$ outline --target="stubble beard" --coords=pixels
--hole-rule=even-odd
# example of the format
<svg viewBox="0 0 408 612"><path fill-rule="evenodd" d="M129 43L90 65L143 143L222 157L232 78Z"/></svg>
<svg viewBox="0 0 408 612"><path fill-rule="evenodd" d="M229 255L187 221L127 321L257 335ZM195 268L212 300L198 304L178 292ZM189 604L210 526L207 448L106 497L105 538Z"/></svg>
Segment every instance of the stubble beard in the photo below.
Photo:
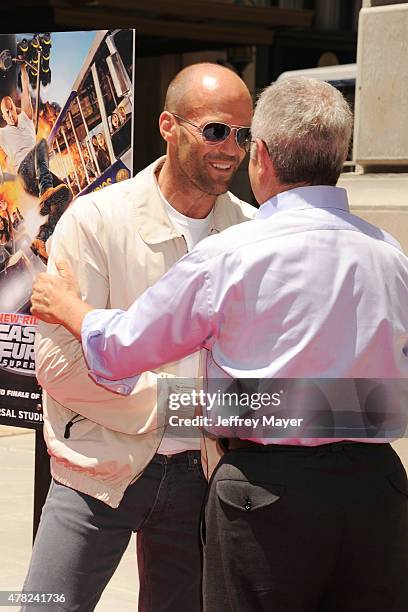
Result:
<svg viewBox="0 0 408 612"><path fill-rule="evenodd" d="M236 172L237 168L223 181L214 181L209 175L207 171L207 161L204 157L202 163L198 162L192 163L187 160L184 166L181 159L179 164L180 170L186 182L192 184L197 189L207 195L218 197L228 191Z"/></svg>

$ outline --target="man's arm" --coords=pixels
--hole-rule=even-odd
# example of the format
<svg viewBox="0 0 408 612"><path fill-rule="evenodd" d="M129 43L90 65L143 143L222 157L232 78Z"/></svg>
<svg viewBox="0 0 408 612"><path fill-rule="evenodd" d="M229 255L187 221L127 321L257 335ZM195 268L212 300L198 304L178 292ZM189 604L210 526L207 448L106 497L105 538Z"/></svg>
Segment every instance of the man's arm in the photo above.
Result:
<svg viewBox="0 0 408 612"><path fill-rule="evenodd" d="M10 171L9 155L5 147L2 136L2 129L4 128L0 128L0 157L3 156L2 166L1 164L0 167L0 184L1 186L6 179L3 175L4 171Z"/></svg>
<svg viewBox="0 0 408 612"><path fill-rule="evenodd" d="M21 73L22 92L21 99L21 110L25 112L29 119L33 120L33 110L29 88L29 81L26 66L23 62L21 65L20 63Z"/></svg>
<svg viewBox="0 0 408 612"><path fill-rule="evenodd" d="M34 289L32 311L35 315L61 324L77 337L82 333L83 348L91 374L100 384L112 380L122 380L159 366L170 361L178 360L206 345L215 332L215 318L211 315L209 278L199 252L195 250L174 265L167 274L135 301L127 311L95 309L78 299L69 267L62 263L62 278L53 278L42 275Z"/></svg>

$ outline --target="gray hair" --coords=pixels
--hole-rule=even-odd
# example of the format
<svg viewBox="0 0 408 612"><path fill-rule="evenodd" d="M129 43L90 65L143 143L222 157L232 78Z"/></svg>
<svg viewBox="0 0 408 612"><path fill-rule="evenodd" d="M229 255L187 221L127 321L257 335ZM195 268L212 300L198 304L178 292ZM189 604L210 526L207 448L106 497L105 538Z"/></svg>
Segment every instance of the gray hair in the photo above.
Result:
<svg viewBox="0 0 408 612"><path fill-rule="evenodd" d="M271 85L262 92L257 102L252 125L252 139L259 138L266 144L279 181L284 184L292 184L302 182L312 185L322 184L327 185L335 185L340 174L347 154L352 128L352 114L346 101L340 92L328 83L305 77L289 77Z"/></svg>

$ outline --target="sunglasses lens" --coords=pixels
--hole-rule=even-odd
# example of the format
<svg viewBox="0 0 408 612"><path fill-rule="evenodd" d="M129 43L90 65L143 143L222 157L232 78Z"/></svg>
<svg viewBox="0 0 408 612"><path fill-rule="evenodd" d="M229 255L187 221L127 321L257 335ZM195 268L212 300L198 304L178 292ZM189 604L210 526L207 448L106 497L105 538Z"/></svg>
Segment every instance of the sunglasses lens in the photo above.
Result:
<svg viewBox="0 0 408 612"><path fill-rule="evenodd" d="M224 141L229 137L232 128L229 125L217 122L205 124L202 130L202 134L205 141L209 143L219 143ZM241 128L234 128L236 131L236 140L238 145L246 151L248 151L251 143L251 135L249 127L245 127Z"/></svg>
<svg viewBox="0 0 408 612"><path fill-rule="evenodd" d="M241 128L237 130L237 134L236 136L238 145L246 151L248 151L250 147L251 141L251 135L250 128Z"/></svg>
<svg viewBox="0 0 408 612"><path fill-rule="evenodd" d="M203 129L202 134L206 141L214 143L221 142L227 139L232 129L228 125L221 123L217 123L215 122L206 124Z"/></svg>

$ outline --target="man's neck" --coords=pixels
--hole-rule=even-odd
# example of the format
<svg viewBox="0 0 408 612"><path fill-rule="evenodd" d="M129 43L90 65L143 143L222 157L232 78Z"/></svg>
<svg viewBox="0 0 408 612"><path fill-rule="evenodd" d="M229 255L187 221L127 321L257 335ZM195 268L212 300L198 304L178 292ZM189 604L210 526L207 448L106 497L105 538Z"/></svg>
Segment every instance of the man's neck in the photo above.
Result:
<svg viewBox="0 0 408 612"><path fill-rule="evenodd" d="M207 217L214 206L217 196L204 193L197 188L173 167L167 157L164 163L156 172L156 176L159 187L164 197L171 205L175 209L182 214L188 217L199 219Z"/></svg>
<svg viewBox="0 0 408 612"><path fill-rule="evenodd" d="M258 203L261 205L267 202L279 194L285 192L301 187L305 187L312 186L308 183L304 182L286 184L278 182L273 182L275 183L269 185L265 190L262 200L263 201Z"/></svg>

